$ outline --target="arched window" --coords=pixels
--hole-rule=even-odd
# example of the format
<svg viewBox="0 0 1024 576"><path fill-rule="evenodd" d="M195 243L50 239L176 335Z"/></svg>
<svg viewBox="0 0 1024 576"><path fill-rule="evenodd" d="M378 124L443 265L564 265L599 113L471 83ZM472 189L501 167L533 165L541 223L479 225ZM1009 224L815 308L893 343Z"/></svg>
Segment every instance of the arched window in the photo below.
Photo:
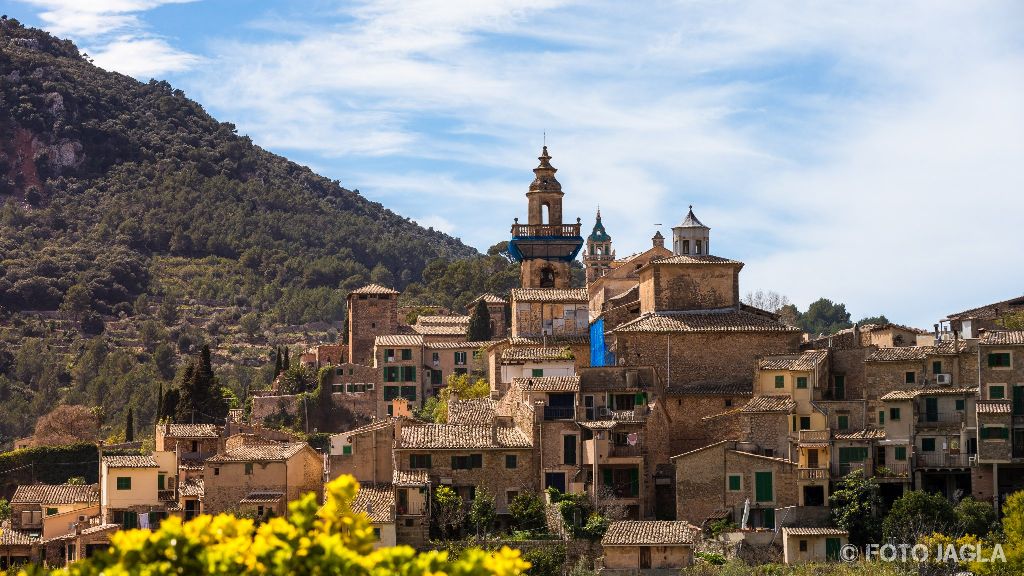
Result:
<svg viewBox="0 0 1024 576"><path fill-rule="evenodd" d="M549 267L541 269L540 288L553 288L555 284L555 273L553 269Z"/></svg>
<svg viewBox="0 0 1024 576"><path fill-rule="evenodd" d="M545 225L550 223L550 207L546 202L541 205L541 224Z"/></svg>
<svg viewBox="0 0 1024 576"><path fill-rule="evenodd" d="M689 240L683 240L682 243L682 254L688 254L690 253Z"/></svg>
<svg viewBox="0 0 1024 576"><path fill-rule="evenodd" d="M702 250L702 241L700 240L696 240L695 243L695 254L700 255Z"/></svg>

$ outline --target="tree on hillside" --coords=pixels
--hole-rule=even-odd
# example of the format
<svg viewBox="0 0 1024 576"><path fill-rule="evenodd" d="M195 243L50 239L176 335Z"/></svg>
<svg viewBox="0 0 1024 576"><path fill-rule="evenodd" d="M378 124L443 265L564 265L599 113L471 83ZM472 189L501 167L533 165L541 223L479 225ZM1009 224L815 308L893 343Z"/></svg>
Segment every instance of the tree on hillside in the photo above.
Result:
<svg viewBox="0 0 1024 576"><path fill-rule="evenodd" d="M492 335L491 326L491 318L486 304L483 299L479 299L475 308L468 327L467 338L469 342L480 342L490 340Z"/></svg>
<svg viewBox="0 0 1024 576"><path fill-rule="evenodd" d="M275 377L281 373L283 369L283 355L280 347L277 347L274 352L275 363L274 372Z"/></svg>
<svg viewBox="0 0 1024 576"><path fill-rule="evenodd" d="M889 541L914 543L923 536L935 533L957 534L957 516L951 503L942 494L932 494L917 489L905 493L895 501L882 523L883 539Z"/></svg>
<svg viewBox="0 0 1024 576"><path fill-rule="evenodd" d="M792 304L788 304L781 307L776 313L779 315L780 321L790 326L802 327L801 320L802 314L796 306Z"/></svg>
<svg viewBox="0 0 1024 576"><path fill-rule="evenodd" d="M824 297L810 304L807 311L801 315L801 327L811 335L824 334L833 334L839 330L851 327L850 314L846 310L845 304L832 302Z"/></svg>
<svg viewBox="0 0 1024 576"><path fill-rule="evenodd" d="M91 309L92 301L91 293L86 285L76 284L69 288L65 294L60 310L66 314L73 320L79 320L83 314Z"/></svg>
<svg viewBox="0 0 1024 576"><path fill-rule="evenodd" d="M127 411L125 423L125 442L134 442L134 435L135 429L133 419L133 411L130 406Z"/></svg>
<svg viewBox="0 0 1024 576"><path fill-rule="evenodd" d="M284 348L284 354L282 364L282 370L287 371L290 367L289 349L286 345Z"/></svg>
<svg viewBox="0 0 1024 576"><path fill-rule="evenodd" d="M99 435L100 421L95 410L79 405L61 405L42 417L37 421L33 438L33 446L51 446L73 444L83 442L95 442Z"/></svg>
<svg viewBox="0 0 1024 576"><path fill-rule="evenodd" d="M371 270L370 279L371 283L372 283L387 287L391 287L395 285L395 280L391 271L381 263L379 263Z"/></svg>
<svg viewBox="0 0 1024 576"><path fill-rule="evenodd" d="M876 316L865 317L856 322L860 326L871 324L889 324L890 322L885 315L880 315Z"/></svg>
<svg viewBox="0 0 1024 576"><path fill-rule="evenodd" d="M1024 330L1024 311L1020 311L1006 314L997 320L997 324L1001 327L1008 330Z"/></svg>
<svg viewBox="0 0 1024 576"><path fill-rule="evenodd" d="M881 504L878 485L874 478L865 478L862 470L855 470L841 480L829 500L831 517L834 525L848 531L850 542L859 547L878 540L880 526L876 513Z"/></svg>
<svg viewBox="0 0 1024 576"><path fill-rule="evenodd" d="M490 534L496 520L495 500L493 495L488 492L482 487L478 487L474 498L471 503L468 518L469 522L475 529L477 536L486 536Z"/></svg>

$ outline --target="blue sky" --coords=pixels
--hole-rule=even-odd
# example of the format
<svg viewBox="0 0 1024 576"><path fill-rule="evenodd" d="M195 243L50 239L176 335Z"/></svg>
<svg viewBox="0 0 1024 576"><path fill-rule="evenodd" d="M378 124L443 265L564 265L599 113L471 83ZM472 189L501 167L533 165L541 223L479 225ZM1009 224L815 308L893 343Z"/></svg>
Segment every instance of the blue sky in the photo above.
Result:
<svg viewBox="0 0 1024 576"><path fill-rule="evenodd" d="M1024 35L1024 4L1017 2L651 2L647 3L478 0L255 1L227 0L0 0L0 11L74 41L101 66L143 79L165 78L263 147L296 160L425 225L446 231L482 250L506 237L513 217L525 217L527 188L545 132L565 193L565 214L591 225L598 203L619 256L646 249L658 223L666 236L691 205L712 231L713 252L745 261L740 290L777 290L802 307L821 296L844 302L855 318L884 312L892 320L927 327L945 314L1024 293Z"/></svg>

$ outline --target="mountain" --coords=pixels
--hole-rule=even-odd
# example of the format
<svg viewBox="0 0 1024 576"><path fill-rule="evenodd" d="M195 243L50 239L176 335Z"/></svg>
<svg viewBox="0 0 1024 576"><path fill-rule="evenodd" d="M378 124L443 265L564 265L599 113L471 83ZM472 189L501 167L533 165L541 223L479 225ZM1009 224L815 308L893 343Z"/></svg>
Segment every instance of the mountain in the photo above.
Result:
<svg viewBox="0 0 1024 576"><path fill-rule="evenodd" d="M259 148L228 123L218 121L165 81L142 82L95 66L70 42L4 18L0 26L0 310L58 310L74 285L84 287L85 303L100 314L130 314L139 295L162 299L213 301L258 310L277 322L308 322L336 315L348 290L373 279L401 287L420 280L428 262L478 256L478 251L443 233L425 228L300 165Z"/></svg>

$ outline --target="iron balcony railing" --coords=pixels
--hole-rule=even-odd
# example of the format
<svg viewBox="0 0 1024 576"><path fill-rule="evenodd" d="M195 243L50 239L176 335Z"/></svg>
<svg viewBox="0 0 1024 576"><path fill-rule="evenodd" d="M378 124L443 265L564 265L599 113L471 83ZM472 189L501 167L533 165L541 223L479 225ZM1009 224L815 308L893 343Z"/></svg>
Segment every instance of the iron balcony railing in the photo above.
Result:
<svg viewBox="0 0 1024 576"><path fill-rule="evenodd" d="M960 453L950 453L947 451L938 451L934 452L919 452L916 456L917 467L950 468L968 467L970 464L968 454Z"/></svg>
<svg viewBox="0 0 1024 576"><path fill-rule="evenodd" d="M883 465L877 465L875 468L875 476L883 478L905 478L909 477L910 467L908 461L900 461L898 462L893 462Z"/></svg>
<svg viewBox="0 0 1024 576"><path fill-rule="evenodd" d="M575 237L580 236L581 224L544 225L513 224L511 230L512 237Z"/></svg>
<svg viewBox="0 0 1024 576"><path fill-rule="evenodd" d="M639 444L633 446L625 445L611 445L609 452L609 457L636 457L641 456L641 448Z"/></svg>
<svg viewBox="0 0 1024 576"><path fill-rule="evenodd" d="M570 420L575 419L575 407L571 406L566 407L554 406L544 406L544 420Z"/></svg>
<svg viewBox="0 0 1024 576"><path fill-rule="evenodd" d="M798 480L828 480L829 478L830 472L828 468L798 468Z"/></svg>
<svg viewBox="0 0 1024 576"><path fill-rule="evenodd" d="M941 425L960 424L965 421L965 411L925 411L918 414L918 424L923 426L934 425Z"/></svg>
<svg viewBox="0 0 1024 576"><path fill-rule="evenodd" d="M827 442L830 440L831 430L799 430L799 442Z"/></svg>

